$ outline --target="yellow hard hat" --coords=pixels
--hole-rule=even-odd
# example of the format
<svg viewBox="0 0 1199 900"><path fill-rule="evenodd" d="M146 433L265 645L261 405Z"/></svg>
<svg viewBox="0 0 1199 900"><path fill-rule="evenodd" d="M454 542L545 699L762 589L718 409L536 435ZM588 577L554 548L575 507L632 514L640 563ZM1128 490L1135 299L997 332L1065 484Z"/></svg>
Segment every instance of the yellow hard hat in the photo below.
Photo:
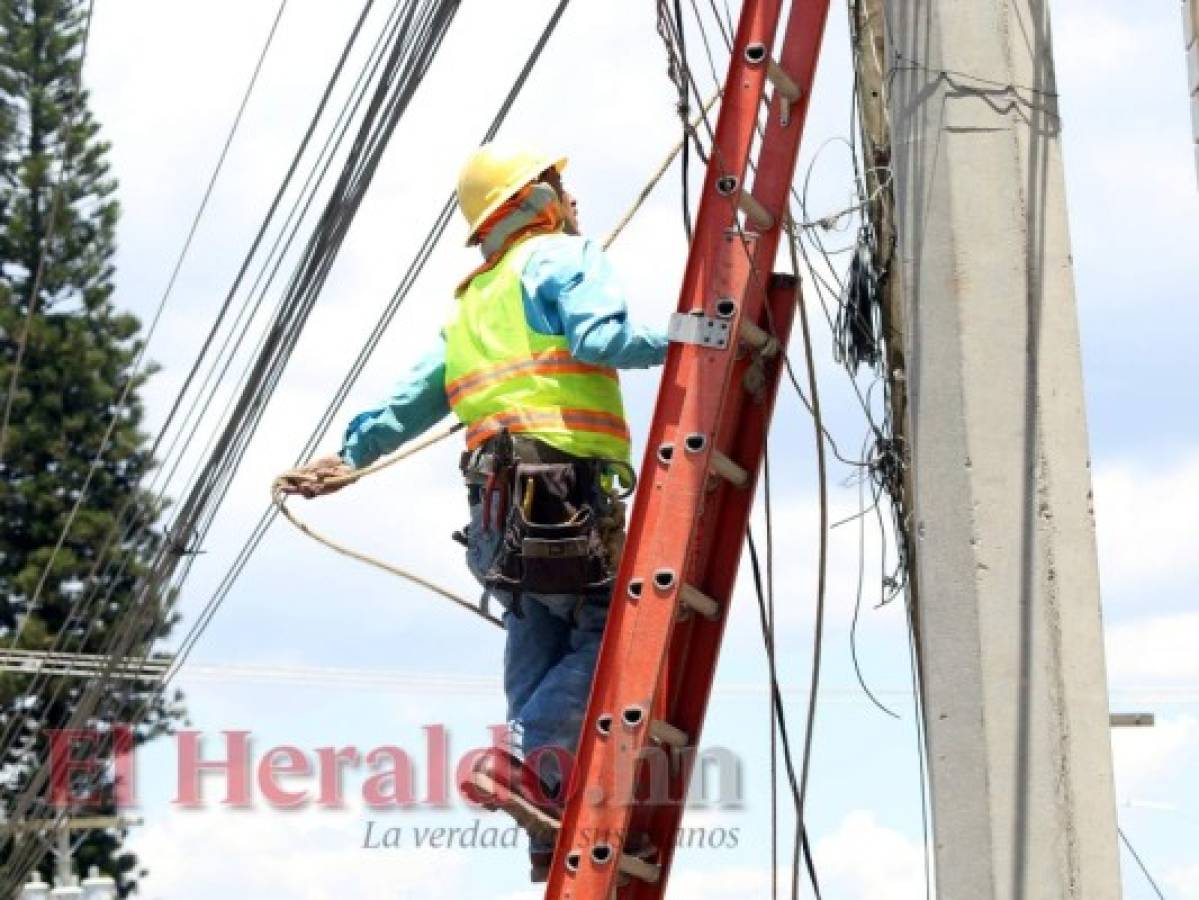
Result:
<svg viewBox="0 0 1199 900"><path fill-rule="evenodd" d="M477 243L476 232L499 207L512 197L525 185L534 180L543 172L552 167L561 172L569 161L564 157L557 158L531 148L518 146L512 147L489 143L481 146L467 159L459 174L457 195L459 207L467 221L469 229L467 246Z"/></svg>

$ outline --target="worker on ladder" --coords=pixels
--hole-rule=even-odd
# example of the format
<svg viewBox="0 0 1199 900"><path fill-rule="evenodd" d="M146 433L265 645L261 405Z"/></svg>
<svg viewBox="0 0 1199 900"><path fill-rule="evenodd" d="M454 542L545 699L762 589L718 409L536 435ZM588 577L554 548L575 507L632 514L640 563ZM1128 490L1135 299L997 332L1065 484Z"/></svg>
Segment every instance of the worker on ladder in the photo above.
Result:
<svg viewBox="0 0 1199 900"><path fill-rule="evenodd" d="M465 544L467 566L504 610L507 715L528 765L499 747L482 756L462 790L472 801L511 812L529 829L533 881L545 880L552 857L553 834L537 822L559 817L606 619L624 533L622 494L631 491L630 441L616 369L651 367L665 361L667 337L630 322L625 300L599 245L579 235L576 204L561 183L567 159L487 144L468 157L458 180L458 204L469 225L468 245L479 246L485 261L458 286L456 307L436 346L403 378L387 401L356 416L348 426L340 455L316 460L303 469L316 480L294 484L291 491L313 497L337 488L321 482L366 465L426 431L452 411L466 427L466 449L460 460L470 506L470 525L454 536Z"/></svg>

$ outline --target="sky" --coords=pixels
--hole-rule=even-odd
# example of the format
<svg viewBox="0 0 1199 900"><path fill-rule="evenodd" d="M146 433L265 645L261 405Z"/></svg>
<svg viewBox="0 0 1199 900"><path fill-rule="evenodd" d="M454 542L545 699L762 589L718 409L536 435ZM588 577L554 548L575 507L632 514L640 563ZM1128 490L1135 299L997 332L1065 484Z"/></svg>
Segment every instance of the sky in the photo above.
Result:
<svg viewBox="0 0 1199 900"><path fill-rule="evenodd" d="M1080 321L1113 710L1155 711L1156 727L1116 731L1114 745L1120 822L1169 898L1199 898L1199 773L1199 615L1191 600L1199 586L1199 432L1185 375L1199 318L1194 237L1199 215L1178 4L1054 0L1053 13L1071 235ZM251 730L254 749L399 746L414 755L423 785L425 725L445 724L454 757L488 742L488 726L502 722L502 636L415 588L328 551L278 523L216 615L178 680L209 759L221 755L222 731ZM184 633L267 502L269 481L290 464L376 319L553 6L548 0L465 5L397 132L180 600ZM360 796L366 770L349 774L344 808L272 809L258 791L247 810L220 803L220 782L210 779L202 809L180 807L174 743L160 740L137 757L141 825L129 841L149 870L142 896L172 900L238 895L262 898L531 898L522 855L512 849L414 846L427 828L507 828L507 820L462 807L370 811ZM264 0L98 2L85 76L121 188L117 302L150 322L278 5ZM813 751L808 823L827 898L905 900L925 896L921 783L904 616L898 603L880 605L881 550L877 526L868 517L835 528L831 536L824 686ZM569 179L587 234L606 234L677 139L678 125L651 3L573 3L501 134L570 155ZM359 4L291 0L183 270L151 341L148 355L162 368L145 390L149 429L161 422L260 222L355 17ZM690 810L686 822L723 844L679 850L670 896L705 899L767 894L771 872L766 671L753 594L743 582L735 599L703 742L741 759L742 800ZM466 514L454 466L457 448L444 444L358 486L299 509L303 518L346 543L436 577L468 594L473 590L450 535ZM792 394L782 395L773 432L779 671L793 729L798 731L811 656L818 504L811 424ZM452 304L452 287L475 263L457 219L351 393L322 447L335 451L344 422L383 394L436 333ZM800 161L812 219L853 204L849 150L852 81L845 16L836 4L828 28ZM661 323L674 308L686 252L675 166L610 252L636 318ZM817 366L830 429L841 447L860 446L864 424L846 374L833 361L828 330L815 313ZM623 378L634 433L643 441L657 384L652 371ZM841 466L832 471L832 520L852 517L860 508L859 486ZM866 683L898 719L872 705L855 678L849 635L857 604L856 651ZM1154 896L1127 854L1122 859L1127 898ZM366 847L367 829L399 829L400 847ZM705 91L713 83L700 45L692 56ZM787 870L791 824L782 817L780 862ZM182 473L201 457L203 439L190 443ZM834 249L852 243L852 229L827 236Z"/></svg>

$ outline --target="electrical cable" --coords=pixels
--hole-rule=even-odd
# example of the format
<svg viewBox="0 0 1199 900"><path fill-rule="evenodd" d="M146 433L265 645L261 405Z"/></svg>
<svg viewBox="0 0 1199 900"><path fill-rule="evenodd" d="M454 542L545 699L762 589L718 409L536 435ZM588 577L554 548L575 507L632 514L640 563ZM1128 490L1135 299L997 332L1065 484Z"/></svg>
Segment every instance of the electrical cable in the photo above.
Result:
<svg viewBox="0 0 1199 900"><path fill-rule="evenodd" d="M763 445L763 485L766 545L766 621L768 636L769 653L773 655L776 649L775 636L774 558L773 517L769 444L769 433ZM778 892L778 805L777 770L778 746L773 696L770 696L769 710L770 716L770 769L771 777L770 806L771 836L770 852L771 892L772 900L777 900Z"/></svg>
<svg viewBox="0 0 1199 900"><path fill-rule="evenodd" d="M55 637L53 650L63 649L69 640L74 640L82 647L86 646L94 630L102 622L103 616L90 612L90 607L95 607L101 584L108 582L108 592L99 603L106 605L119 585L133 555L132 548L143 540L139 535L146 534L153 523L146 521L139 522L125 516L132 510L136 518L138 495L136 484L133 491L115 518L115 524L108 534L84 583L93 585L90 592L80 592L66 618L66 623L83 621L87 623L82 635L78 635L65 625ZM218 166L209 181L209 188L201 207L194 217L187 241L177 260L175 272L170 283L174 284L174 278L181 266L191 239L197 228L204 209L237 128L238 123L248 103L256 79L261 70L279 23L283 10L281 6L272 24L271 30L259 55L251 81L243 95L237 116L226 140ZM334 72L333 79L337 78L365 20L365 15L373 0L369 0L353 31ZM96 576L108 557L109 550L114 546L124 550L119 567L114 574L111 564L103 577L97 581ZM326 91L313 122L296 158L297 163L305 145L315 126L315 122L329 96L331 87ZM28 692L40 696L45 687L39 680L40 668L34 672ZM46 704L46 711L58 700L65 686L61 681ZM160 300L154 321L155 326L171 293L169 287ZM164 500L165 486L150 504L154 508L159 508ZM13 722L0 740L0 747L8 748ZM129 386L135 376L131 376L119 403L127 403ZM169 419L163 426L155 443L156 448L170 423ZM259 235L264 234L279 197L263 225ZM31 601L31 606L36 606L36 602L43 580ZM53 564L54 557L53 553L45 566L47 572ZM61 535L65 536L71 525L70 516ZM111 429L104 439L100 453L111 436ZM82 502L83 492L77 499L75 513ZM19 639L18 633L11 646L15 646ZM236 284L227 300L226 305L236 289ZM117 541L117 534L123 531L121 537ZM249 263L248 257L242 271ZM119 407L114 420L119 414ZM148 456L155 456L152 451ZM144 471L137 480L144 476Z"/></svg>
<svg viewBox="0 0 1199 900"><path fill-rule="evenodd" d="M368 0L349 39L301 144L235 280L218 313L216 319L179 391L154 443L147 453L148 460L155 458L162 439L170 425L229 307L271 220L322 114L334 85L374 1ZM111 439L116 425L120 420L122 407L119 403L93 460L92 466L61 531L55 547L47 561L26 610L26 615L10 643L10 649L19 643L24 623L28 621L51 572L55 561L86 498L91 479ZM127 405L131 387L136 382L136 362L134 371L127 382L120 400ZM165 292L154 317L153 328L157 323L169 294ZM278 22L277 18L261 57L264 58ZM118 523L108 537L114 538L122 527ZM134 503L132 498L126 503L125 510L129 509ZM248 102L249 94L248 90L242 103ZM116 516L119 523L124 513Z"/></svg>
<svg viewBox="0 0 1199 900"><path fill-rule="evenodd" d="M885 705L869 687L862 671L857 645L857 629L859 623L865 578L865 519L868 511L865 506L865 478L859 475L858 482L859 508L860 512L857 518L859 524L858 547L858 567L855 599L849 635L851 658L858 682L865 694L876 707L887 715L895 719L901 719L900 715Z"/></svg>
<svg viewBox="0 0 1199 900"><path fill-rule="evenodd" d="M809 876L817 899L821 897L818 881L807 843L806 830L801 811L801 789L794 762L785 710L777 673L774 644L770 634L760 563L752 529L747 529L746 536L756 597L758 601L760 623L768 660L770 690L784 763L797 816L795 847L805 846ZM799 862L798 849L792 863L792 900L798 900Z"/></svg>
<svg viewBox="0 0 1199 900"><path fill-rule="evenodd" d="M229 423L200 482L193 487L172 528L173 544L185 546L190 542L178 539L181 521L184 535L195 533L196 524L202 522L205 530L212 520L204 511L219 504L235 467L259 419L303 323L378 164L385 145L441 43L457 9L458 3L427 3L418 10L413 2L398 24L387 72L379 83L353 149L306 254L292 278L285 318L273 327L271 337L235 412L237 420ZM160 552L142 589L140 599L157 594L153 587L170 581L177 558ZM132 609L125 619L130 623L121 638L126 645L113 655L127 656L127 648L140 639L139 632L147 623ZM18 817L25 815L39 779L35 777L17 805ZM75 712L83 714L89 704L81 701Z"/></svg>
<svg viewBox="0 0 1199 900"><path fill-rule="evenodd" d="M257 248L266 232L282 197L295 172L327 104L334 85L339 78L353 46L355 45L374 0L367 0L346 43L306 132L269 210L218 315L217 320L180 391L169 415L160 430L148 457L153 458L162 439L167 431L192 378L197 370L222 318L225 314L245 273L248 269ZM118 570L113 572L111 565L103 578L97 581L95 577L112 547L124 548L141 539L137 533L147 533L152 523L148 521L139 522L125 518L126 514L132 510L136 516L138 496L134 491L126 501L116 518L116 522L109 532L86 581L92 582L92 591L86 594L80 593L67 616L67 621L87 620L87 627L79 641L80 646L84 646L102 617L88 613L89 607L95 606L100 587L105 582L109 584L108 592L101 602L107 604L120 582L132 556L130 552L123 553ZM57 635L52 649L56 650L65 647L70 631L63 627ZM43 580L34 594L30 604L35 606L45 575L53 564L54 558L53 552L43 573ZM164 502L166 487L165 483L152 502L153 507L157 508ZM256 72L260 69L271 39L268 35L268 43L263 49ZM35 672L30 692L39 687L37 676L40 672ZM4 738L0 740L0 747L6 747L10 731L6 730ZM65 536L71 525L70 516L64 527L60 540ZM61 695L61 685L50 700L51 705ZM10 649L20 640L19 630L11 644ZM84 498L82 492L76 503L75 513ZM399 0L388 22L392 20L399 8ZM248 101L249 93L247 89L242 106ZM159 314L166 299L165 294L159 308ZM386 27L380 37L380 43L387 32ZM122 538L113 542L123 529ZM110 434L105 436L105 442L110 438Z"/></svg>
<svg viewBox="0 0 1199 900"><path fill-rule="evenodd" d="M487 139L493 137L518 95L542 50L568 4L568 0L561 0L530 57L488 131ZM439 218L425 243L418 254L418 259L410 269L408 275L394 296L389 313L394 316L395 308L402 301L432 248L448 222L443 216ZM260 524L243 549L218 591L218 596L226 593L265 533L264 521L260 520ZM178 665L182 665L195 641L211 619L217 605L210 602L193 632L185 642L185 651L178 660ZM177 665L173 672L169 673L159 687L157 692L160 696L173 674L179 670ZM139 721L149 709L149 701L143 707ZM194 557L189 557L185 570L189 569ZM267 525L270 518L264 517Z"/></svg>
<svg viewBox="0 0 1199 900"><path fill-rule="evenodd" d="M793 241L788 241L793 272L797 280L796 298L808 376L808 384L815 438L820 509L819 519L820 527L816 605L814 625L812 670L801 769L799 804L799 813L802 819L806 801L820 680L827 577L829 516L828 477L822 418L811 334L806 308L799 285L799 262ZM792 854L796 865L800 851L799 834Z"/></svg>
<svg viewBox="0 0 1199 900"><path fill-rule="evenodd" d="M1121 826L1118 825L1118 834L1127 849L1132 856L1140 870L1158 898L1161 900L1166 900L1163 893L1142 859L1133 846Z"/></svg>

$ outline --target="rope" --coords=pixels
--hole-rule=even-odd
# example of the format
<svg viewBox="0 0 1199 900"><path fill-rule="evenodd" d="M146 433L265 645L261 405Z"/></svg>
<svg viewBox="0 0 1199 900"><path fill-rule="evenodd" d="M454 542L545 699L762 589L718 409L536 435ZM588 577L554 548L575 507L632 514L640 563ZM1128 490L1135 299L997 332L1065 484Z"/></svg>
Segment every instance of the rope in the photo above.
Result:
<svg viewBox="0 0 1199 900"><path fill-rule="evenodd" d="M290 523L303 533L336 552L407 580L436 594L500 628L504 627L502 621L486 613L483 609L456 593L411 571L345 545L315 530L292 512L286 505L288 489L302 483L318 483L335 488L347 486L375 473L392 466L446 439L463 428L462 422L447 428L371 465L340 476L322 478L298 469L289 470L276 477L271 487L272 500L279 511Z"/></svg>
<svg viewBox="0 0 1199 900"><path fill-rule="evenodd" d="M684 147L685 140L679 140L652 175L629 208L603 241L602 247L605 251L612 245L639 210ZM720 96L719 90L711 96L691 123L691 129L695 130Z"/></svg>
<svg viewBox="0 0 1199 900"><path fill-rule="evenodd" d="M344 487L392 466L436 444L463 428L461 422L451 426L370 465L340 476L321 478L301 469L289 469L275 478L271 486L272 502L281 514L301 532L338 553L402 578L436 594L500 628L504 627L501 620L488 614L476 604L456 593L407 569L345 545L315 530L287 507L288 486L317 482L332 488ZM635 216L683 148L684 142L679 140L650 177L629 208L605 239L602 246L607 251ZM711 96L692 124L692 128L697 127L703 115L709 111L721 95L717 92Z"/></svg>

